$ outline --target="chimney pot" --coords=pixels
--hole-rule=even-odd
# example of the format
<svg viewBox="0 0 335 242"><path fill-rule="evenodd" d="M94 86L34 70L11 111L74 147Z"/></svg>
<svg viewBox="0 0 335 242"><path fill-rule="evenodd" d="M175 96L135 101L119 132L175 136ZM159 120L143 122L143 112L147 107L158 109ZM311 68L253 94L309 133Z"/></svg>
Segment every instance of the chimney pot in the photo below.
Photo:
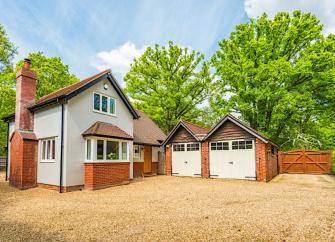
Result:
<svg viewBox="0 0 335 242"><path fill-rule="evenodd" d="M24 68L29 69L30 69L31 61L29 58L25 58L24 61Z"/></svg>

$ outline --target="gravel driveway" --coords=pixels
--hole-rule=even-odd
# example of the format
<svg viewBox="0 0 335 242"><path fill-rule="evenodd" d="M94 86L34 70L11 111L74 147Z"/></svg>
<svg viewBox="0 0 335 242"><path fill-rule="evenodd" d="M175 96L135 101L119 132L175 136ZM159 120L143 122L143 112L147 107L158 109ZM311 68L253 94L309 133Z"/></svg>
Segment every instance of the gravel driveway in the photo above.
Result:
<svg viewBox="0 0 335 242"><path fill-rule="evenodd" d="M2 174L0 185L0 240L7 241L53 241L57 240L62 241L179 241L289 241L335 241L335 177L327 176L282 175L269 183L260 183L251 181L221 180L159 176L135 180L132 184L95 191L85 191L62 194L52 191L38 188L22 191L11 188L5 183Z"/></svg>

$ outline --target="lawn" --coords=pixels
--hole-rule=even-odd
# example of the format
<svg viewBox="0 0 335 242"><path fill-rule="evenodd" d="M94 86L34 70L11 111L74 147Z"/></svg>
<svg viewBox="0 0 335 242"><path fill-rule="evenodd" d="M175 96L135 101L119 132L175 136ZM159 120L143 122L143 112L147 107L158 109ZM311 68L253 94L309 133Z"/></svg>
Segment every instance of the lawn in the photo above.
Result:
<svg viewBox="0 0 335 242"><path fill-rule="evenodd" d="M252 181L208 180L197 178L186 178L161 176L135 180L132 184L95 191L81 191L62 194L52 191L38 188L22 191L10 187L4 181L4 177L2 172L0 186L0 240L7 241L75 241L135 241L191 241L195 240L242 241L335 241L335 182L334 177L326 176L285 176L277 177L272 183L260 183Z"/></svg>

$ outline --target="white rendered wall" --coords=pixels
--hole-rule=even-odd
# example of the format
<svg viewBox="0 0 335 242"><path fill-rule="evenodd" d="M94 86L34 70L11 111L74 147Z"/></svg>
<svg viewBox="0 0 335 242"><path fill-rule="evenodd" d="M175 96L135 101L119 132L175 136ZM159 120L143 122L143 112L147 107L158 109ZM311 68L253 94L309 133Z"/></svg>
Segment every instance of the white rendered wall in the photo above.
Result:
<svg viewBox="0 0 335 242"><path fill-rule="evenodd" d="M84 173L85 151L85 140L81 134L97 121L113 124L117 126L133 137L133 117L120 97L107 79L102 81L101 81L68 101L66 135L65 151L66 153L66 186L80 185L84 184ZM95 92L115 98L116 104L116 114L115 116L99 113L93 111L93 92ZM129 151L130 165L130 178L133 178L133 153ZM104 84L108 84L108 90L103 89ZM131 141L128 149L133 150L132 143Z"/></svg>

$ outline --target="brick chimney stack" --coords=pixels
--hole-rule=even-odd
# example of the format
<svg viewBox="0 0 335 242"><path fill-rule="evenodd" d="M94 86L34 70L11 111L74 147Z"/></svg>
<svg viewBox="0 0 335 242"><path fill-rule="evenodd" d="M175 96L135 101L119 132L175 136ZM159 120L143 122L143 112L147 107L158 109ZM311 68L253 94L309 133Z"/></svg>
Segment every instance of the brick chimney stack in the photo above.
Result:
<svg viewBox="0 0 335 242"><path fill-rule="evenodd" d="M28 189L37 185L37 155L38 141L33 131L34 127L34 118L33 113L28 110L28 106L35 101L36 91L36 73L30 69L31 61L25 58L23 67L16 73L16 102L15 125L15 130L10 139L10 172L9 181L10 185L22 189Z"/></svg>
<svg viewBox="0 0 335 242"><path fill-rule="evenodd" d="M16 101L15 124L15 130L33 131L33 114L26 108L35 101L36 93L36 79L37 81L36 73L30 69L31 62L28 58L24 59L24 64L22 68L17 72L16 77Z"/></svg>

